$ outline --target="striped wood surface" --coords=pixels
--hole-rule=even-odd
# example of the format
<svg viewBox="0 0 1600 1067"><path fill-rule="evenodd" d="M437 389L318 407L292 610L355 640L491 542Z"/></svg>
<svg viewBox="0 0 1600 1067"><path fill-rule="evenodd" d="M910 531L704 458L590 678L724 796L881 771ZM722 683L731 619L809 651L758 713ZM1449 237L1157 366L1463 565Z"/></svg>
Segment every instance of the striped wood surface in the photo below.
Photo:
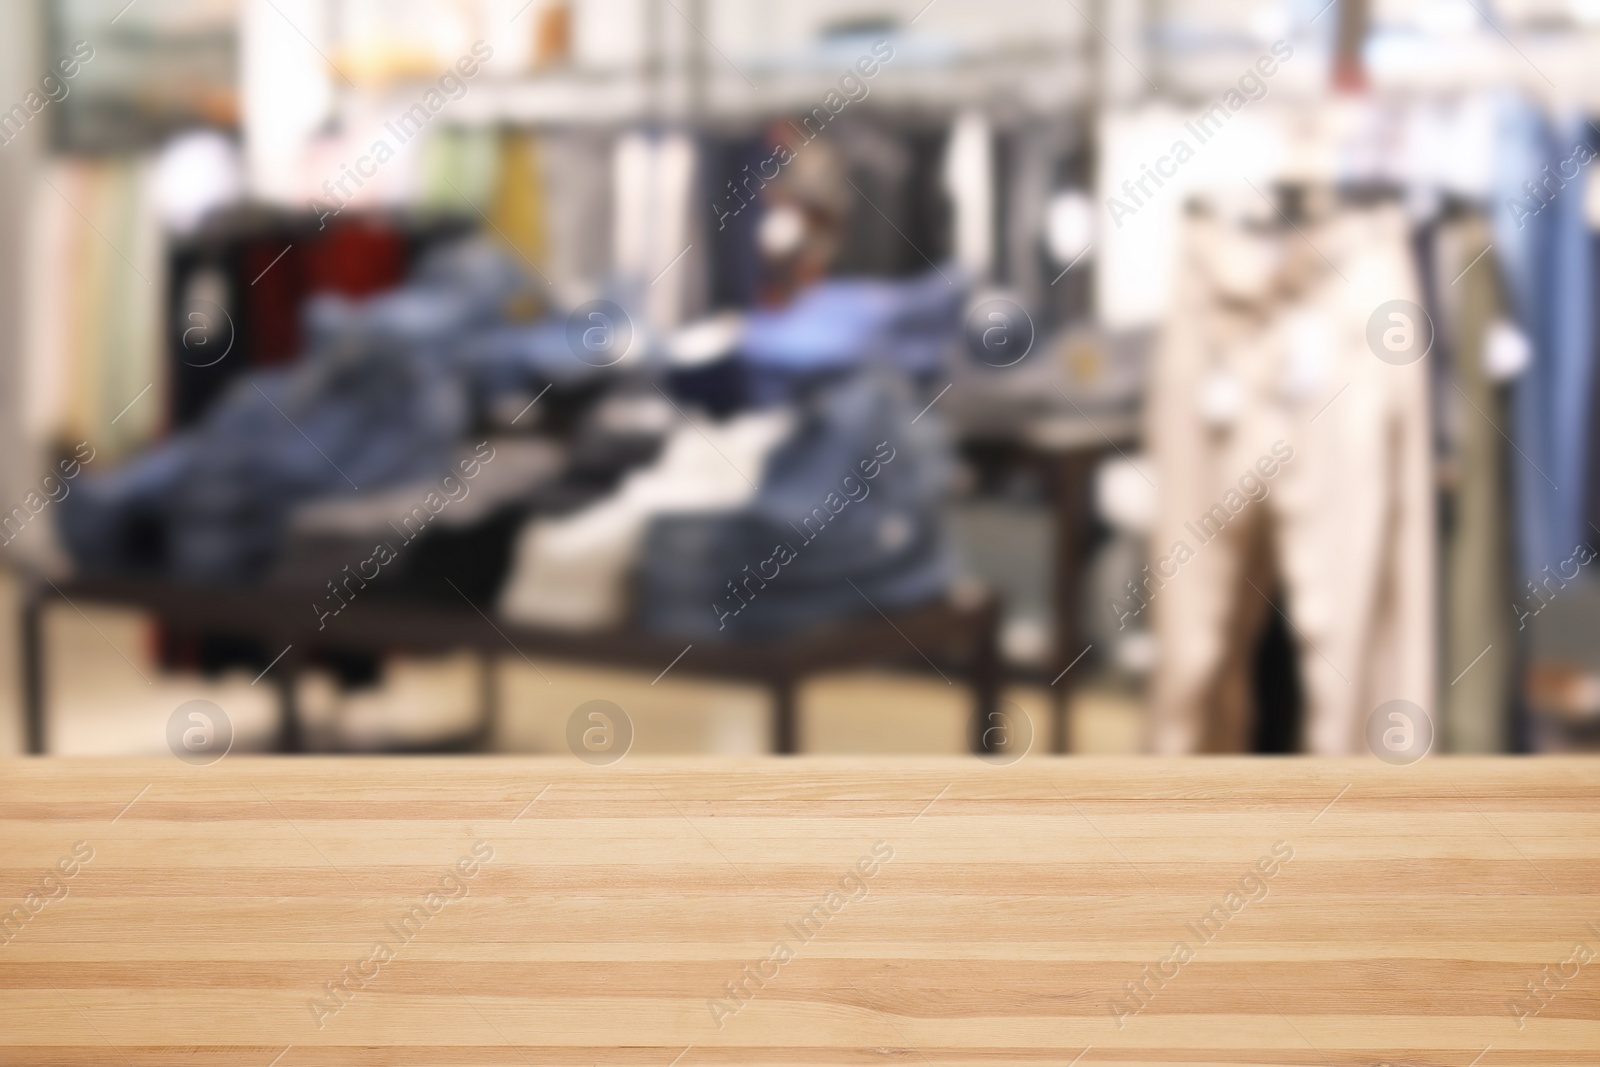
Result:
<svg viewBox="0 0 1600 1067"><path fill-rule="evenodd" d="M618 1064L670 1067L842 1064L1251 1064L1545 1067L1600 1061L1600 939L1600 763L1577 760L1430 760L1402 769L1367 760L1031 760L1001 768L969 760L626 761L596 770L566 759L229 759L205 769L164 761L7 761L0 772L0 1041L0 1063L33 1065Z"/></svg>

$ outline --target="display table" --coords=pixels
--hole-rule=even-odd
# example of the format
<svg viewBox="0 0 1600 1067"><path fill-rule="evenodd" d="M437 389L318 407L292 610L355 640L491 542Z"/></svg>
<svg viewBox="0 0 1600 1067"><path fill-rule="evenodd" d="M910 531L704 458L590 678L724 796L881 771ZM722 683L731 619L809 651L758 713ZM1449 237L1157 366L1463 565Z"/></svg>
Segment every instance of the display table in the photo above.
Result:
<svg viewBox="0 0 1600 1067"><path fill-rule="evenodd" d="M627 629L577 633L497 622L475 605L361 598L346 606L336 626L323 629L314 610L315 591L266 585L235 588L198 586L151 580L87 579L62 582L25 581L20 615L25 731L30 754L48 751L42 612L52 602L75 611L85 604L131 608L183 629L261 641L268 650L285 647L270 671L279 693L278 751L297 752L304 750L297 699L297 678L316 651L340 650L382 655L399 651L436 653L468 649L480 655L480 725L452 749L488 747L495 736L499 704L492 659L514 655L533 665L529 656L652 671L673 667L694 647L678 674L763 684L772 693L772 750L789 755L798 750L797 687L811 674L898 662L940 670L929 655L943 661L966 680L973 697L969 734L974 752L993 748L992 724L1003 720L1000 698L1002 667L997 646L998 608L992 597L979 589L891 616L867 613L781 639L744 642L687 642Z"/></svg>
<svg viewBox="0 0 1600 1067"><path fill-rule="evenodd" d="M1403 769L1368 760L1029 760L1003 767L977 760L626 760L602 769L558 759L229 758L205 768L164 760L10 760L0 767L0 900L27 913L0 933L0 1062L44 1065L615 1064L668 1067L842 1064L1285 1064L1563 1067L1600 1059L1600 763L1576 760L1429 760Z"/></svg>

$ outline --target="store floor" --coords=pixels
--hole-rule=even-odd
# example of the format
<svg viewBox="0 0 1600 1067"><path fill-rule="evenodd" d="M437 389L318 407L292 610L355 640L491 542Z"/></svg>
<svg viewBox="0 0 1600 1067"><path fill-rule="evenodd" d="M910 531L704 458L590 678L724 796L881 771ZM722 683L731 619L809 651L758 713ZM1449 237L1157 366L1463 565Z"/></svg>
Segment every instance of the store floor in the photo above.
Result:
<svg viewBox="0 0 1600 1067"><path fill-rule="evenodd" d="M238 750L261 750L269 744L275 727L277 692L270 679L239 672L212 679L190 672L165 673L153 665L151 627L142 616L125 610L61 605L48 610L45 623L50 751L65 755L128 755L164 752L166 724L171 711L186 700L207 699L224 708L234 725ZM692 651L664 677L535 659L536 668L509 652L496 663L503 710L495 748L508 753L564 752L566 720L586 700L605 699L625 709L633 721L637 754L749 754L767 751L769 723L766 690L699 678L692 675ZM881 672L816 675L801 689L802 751L811 753L954 754L965 752L969 691L927 675ZM350 748L417 743L470 729L477 713L479 678L475 657L393 658L377 686L341 692L331 677L316 672L303 679L300 695L308 730ZM1072 746L1076 752L1114 753L1136 751L1140 712L1129 700L1091 689L1078 695L1071 718ZM11 680L0 694L0 754L21 751L20 687L14 581L0 575L0 677ZM1049 751L1051 736L1050 693L1042 686L1008 688L1005 697L1027 712L1035 726L1035 752Z"/></svg>

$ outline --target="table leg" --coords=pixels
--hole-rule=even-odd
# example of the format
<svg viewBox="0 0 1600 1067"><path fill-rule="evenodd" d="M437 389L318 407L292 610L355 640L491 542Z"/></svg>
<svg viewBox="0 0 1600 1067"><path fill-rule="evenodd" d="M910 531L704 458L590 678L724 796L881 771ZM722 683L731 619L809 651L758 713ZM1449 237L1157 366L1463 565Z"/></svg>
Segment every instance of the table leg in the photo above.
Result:
<svg viewBox="0 0 1600 1067"><path fill-rule="evenodd" d="M480 721L476 746L479 751L492 751L497 738L500 713L500 696L495 655L484 651L479 660Z"/></svg>
<svg viewBox="0 0 1600 1067"><path fill-rule="evenodd" d="M976 625L974 648L970 670L973 705L971 728L971 747L973 752L980 755L994 751L1003 733L998 734L989 728L998 723L1003 665L999 648L1000 612L998 602L991 600L982 610Z"/></svg>
<svg viewBox="0 0 1600 1067"><path fill-rule="evenodd" d="M43 605L41 596L34 582L24 580L21 592L20 619L20 646L26 750L30 755L45 755L47 746L45 715L43 621Z"/></svg>
<svg viewBox="0 0 1600 1067"><path fill-rule="evenodd" d="M1054 585L1055 645L1052 691L1055 715L1053 749L1058 755L1068 752L1069 716L1073 689L1079 681L1082 664L1066 670L1084 650L1078 614L1081 609L1084 568L1092 534L1093 510L1091 487L1093 473L1105 453L1103 449L1069 451L1058 456L1055 465L1055 505L1056 545Z"/></svg>
<svg viewBox="0 0 1600 1067"><path fill-rule="evenodd" d="M279 725L277 750L282 753L292 754L304 752L304 740L299 716L297 686L300 673L298 656L285 656L274 671L279 697Z"/></svg>
<svg viewBox="0 0 1600 1067"><path fill-rule="evenodd" d="M797 725L796 684L793 679L785 678L772 684L773 712L773 728L772 739L773 753L781 755L794 755L797 751Z"/></svg>

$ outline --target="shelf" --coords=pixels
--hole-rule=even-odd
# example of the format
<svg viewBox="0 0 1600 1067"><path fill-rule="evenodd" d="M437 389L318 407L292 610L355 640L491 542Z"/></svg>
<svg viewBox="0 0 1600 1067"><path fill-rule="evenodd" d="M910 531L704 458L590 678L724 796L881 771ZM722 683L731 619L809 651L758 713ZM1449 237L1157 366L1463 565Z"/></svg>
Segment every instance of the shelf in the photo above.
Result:
<svg viewBox="0 0 1600 1067"><path fill-rule="evenodd" d="M670 72L654 85L640 70L558 70L517 78L473 81L466 95L447 104L437 117L448 124L619 124L651 119L686 119L692 115L717 121L751 120L784 113L803 113L821 105L846 71L795 63L765 63L738 70L715 58L703 81L704 107L690 108L691 83L679 72ZM868 96L848 106L946 111L975 103L1004 100L1030 110L1045 111L1071 106L1085 99L1091 82L1088 61L1074 50L1041 47L979 57L953 57L941 62L910 62L886 67L868 83ZM433 86L428 82L404 82L378 90L345 90L344 103L370 113L401 113Z"/></svg>
<svg viewBox="0 0 1600 1067"><path fill-rule="evenodd" d="M1497 88L1515 88L1554 103L1600 108L1600 72L1594 60L1600 53L1600 31L1589 30L1548 33L1517 32L1507 37L1487 28L1443 37L1408 33L1379 33L1369 40L1365 53L1371 91L1379 95L1448 96ZM1151 73L1166 95L1184 100L1212 98L1232 87L1269 45L1239 41L1200 48L1161 47L1150 52ZM1295 55L1272 81L1272 92L1295 100L1322 99L1328 95L1328 52L1320 40L1294 40Z"/></svg>

